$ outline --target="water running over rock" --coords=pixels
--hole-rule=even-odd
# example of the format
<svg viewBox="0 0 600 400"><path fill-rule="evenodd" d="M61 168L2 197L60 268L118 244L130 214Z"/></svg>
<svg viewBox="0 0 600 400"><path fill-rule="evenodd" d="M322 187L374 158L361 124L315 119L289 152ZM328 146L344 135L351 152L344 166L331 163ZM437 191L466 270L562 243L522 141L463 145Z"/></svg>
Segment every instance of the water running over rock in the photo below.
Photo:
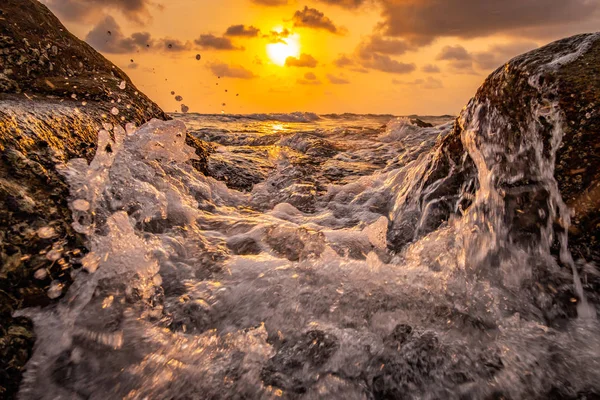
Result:
<svg viewBox="0 0 600 400"><path fill-rule="evenodd" d="M555 165L566 160L560 147L575 134L589 135L587 130L572 131L562 97L561 69L599 51L596 34L571 38L518 58L494 73L453 124L422 128L404 118L388 124L387 130L308 132L272 135L245 132L246 137L223 135L207 162L208 177L192 166L196 151L186 145L186 126L180 121L153 121L137 129L132 126L101 131L94 161L74 159L58 168L68 181L75 229L86 236L90 246L72 285L55 307L22 311L34 321L38 340L20 392L21 398L286 398L297 399L336 398L367 399L410 398L544 399L549 398L582 398L600 393L600 326L596 318L595 268L573 260L568 241L570 212L563 199ZM223 177L242 172L252 174L256 180L242 188ZM243 162L229 164L226 152L235 153Z"/></svg>

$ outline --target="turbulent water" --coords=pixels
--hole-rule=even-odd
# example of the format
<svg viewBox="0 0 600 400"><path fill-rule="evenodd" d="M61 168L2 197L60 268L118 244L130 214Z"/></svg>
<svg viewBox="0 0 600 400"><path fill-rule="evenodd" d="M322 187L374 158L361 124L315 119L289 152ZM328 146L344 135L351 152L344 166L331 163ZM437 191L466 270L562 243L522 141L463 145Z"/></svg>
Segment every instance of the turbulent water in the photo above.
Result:
<svg viewBox="0 0 600 400"><path fill-rule="evenodd" d="M540 152L541 143L525 138L519 149L530 148L535 157L510 156L492 172L485 161L501 148L497 134L478 142L470 133L485 122L466 117L483 104L471 104L459 121L466 128L462 138L477 170L458 198L428 200L447 177L442 177L423 194L422 179L441 140L451 132L453 121L429 119L436 127L420 127L409 119L377 116L299 114L238 116L177 115L174 121L153 121L137 129L105 126L94 161L74 160L60 167L71 188L71 205L77 230L87 235L91 247L73 284L55 308L24 311L33 318L38 339L19 394L22 399L231 399L254 398L328 399L575 398L600 392L600 330L593 306L586 303L579 276L560 267L550 251L551 221L539 239L529 237L525 244L503 227L502 208L498 200L498 181L515 182L533 173L553 206L536 211L548 217L565 214L553 175L554 156L562 134L557 128L550 155ZM523 289L534 284L540 267L578 294L578 317L548 324L539 306L553 300ZM195 152L185 145L185 129L213 146L206 177L190 165ZM453 216L432 232L424 226L440 205L451 205ZM403 247L390 244L401 225L412 224L412 235ZM549 103L538 107L550 121L558 117ZM563 239L562 262L573 264ZM488 269L493 257L501 259L499 269ZM63 289L56 284L48 295L58 297Z"/></svg>

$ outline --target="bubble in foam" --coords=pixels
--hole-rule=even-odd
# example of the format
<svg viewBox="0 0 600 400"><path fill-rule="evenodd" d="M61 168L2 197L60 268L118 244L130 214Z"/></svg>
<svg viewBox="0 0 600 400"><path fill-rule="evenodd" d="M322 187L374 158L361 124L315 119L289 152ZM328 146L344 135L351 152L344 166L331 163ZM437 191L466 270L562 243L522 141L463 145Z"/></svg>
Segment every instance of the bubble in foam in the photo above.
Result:
<svg viewBox="0 0 600 400"><path fill-rule="evenodd" d="M48 297L51 299L55 299L61 296L64 285L59 281L56 280L52 281L49 288L47 292Z"/></svg>
<svg viewBox="0 0 600 400"><path fill-rule="evenodd" d="M48 273L46 269L45 268L41 268L34 272L34 278L38 280L45 280L48 275Z"/></svg>
<svg viewBox="0 0 600 400"><path fill-rule="evenodd" d="M80 211L87 211L90 209L90 205L88 201L81 199L76 199L72 204L74 209Z"/></svg>
<svg viewBox="0 0 600 400"><path fill-rule="evenodd" d="M39 229L38 228L37 234L40 238L45 239L51 238L56 236L56 232L53 227L46 226L48 227L43 227Z"/></svg>

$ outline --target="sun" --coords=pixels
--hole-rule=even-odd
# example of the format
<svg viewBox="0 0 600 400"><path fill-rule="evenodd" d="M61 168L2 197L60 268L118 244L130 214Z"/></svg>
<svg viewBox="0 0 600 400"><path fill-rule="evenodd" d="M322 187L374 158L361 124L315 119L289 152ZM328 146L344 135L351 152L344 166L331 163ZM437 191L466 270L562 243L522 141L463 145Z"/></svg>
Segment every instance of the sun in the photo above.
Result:
<svg viewBox="0 0 600 400"><path fill-rule="evenodd" d="M299 36L296 34L294 34L289 36L281 41L276 43L271 43L267 45L267 52L268 56L272 62L280 66L284 66L285 62L288 57L299 57L300 51Z"/></svg>

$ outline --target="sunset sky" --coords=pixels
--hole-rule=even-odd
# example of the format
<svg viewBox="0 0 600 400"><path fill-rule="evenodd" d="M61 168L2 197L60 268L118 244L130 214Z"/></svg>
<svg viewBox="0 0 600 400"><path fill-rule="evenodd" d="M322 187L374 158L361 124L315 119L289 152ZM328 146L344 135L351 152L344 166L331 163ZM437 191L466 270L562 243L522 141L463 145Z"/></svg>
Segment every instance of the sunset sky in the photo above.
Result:
<svg viewBox="0 0 600 400"><path fill-rule="evenodd" d="M182 103L195 113L243 113L309 111L320 113L340 112L437 115L457 113L491 71L513 56L568 35L598 30L600 26L600 0L43 0L72 32L89 43L129 74L135 84L168 112L179 110ZM175 96L184 97L179 103Z"/></svg>

